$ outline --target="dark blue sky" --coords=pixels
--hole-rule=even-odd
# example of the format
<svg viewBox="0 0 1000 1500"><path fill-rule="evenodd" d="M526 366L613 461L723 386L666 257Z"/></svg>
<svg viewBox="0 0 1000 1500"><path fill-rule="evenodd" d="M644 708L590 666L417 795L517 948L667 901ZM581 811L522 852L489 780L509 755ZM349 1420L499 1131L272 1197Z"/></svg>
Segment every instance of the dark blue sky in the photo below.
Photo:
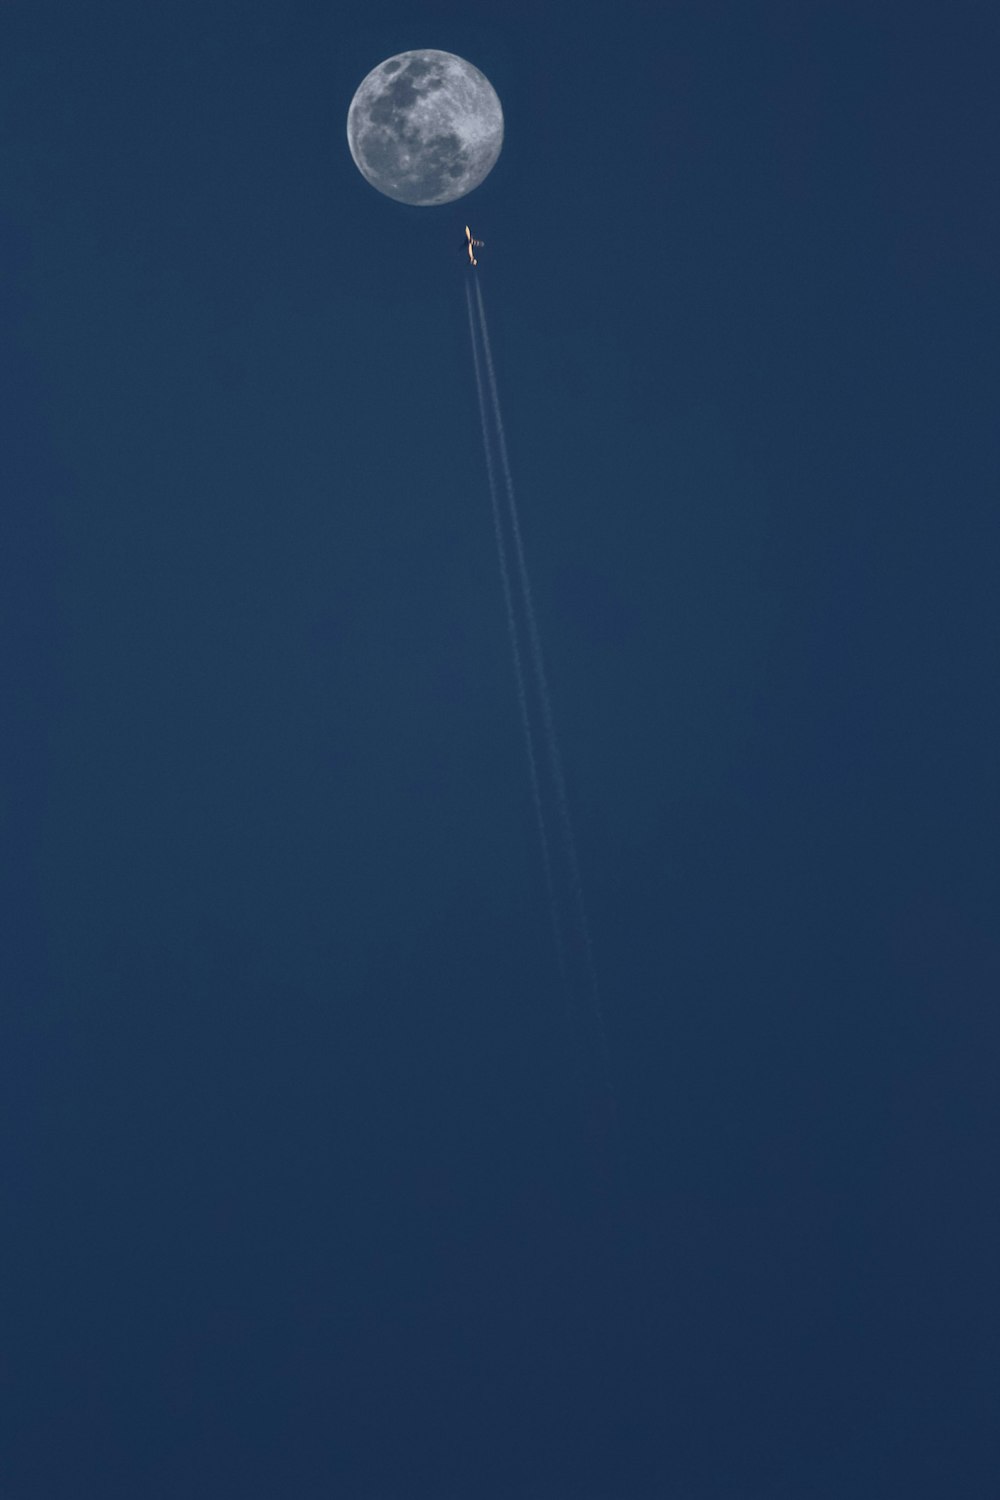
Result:
<svg viewBox="0 0 1000 1500"><path fill-rule="evenodd" d="M9 0L0 16L0 648L2 739L0 1491L12 1500L345 1496L345 1500L884 1500L885 1496L992 1497L998 1469L997 727L998 375L997 23L994 6L705 0L663 6L180 0L160 5ZM487 243L480 270L571 799L614 1065L620 1127L617 1186L609 1190L582 1125L548 925L493 545L465 316L460 230L468 218ZM382 57L427 45L461 53L487 73L506 109L506 149L483 188L449 209L412 209L375 194L349 159L344 120L354 87Z"/></svg>

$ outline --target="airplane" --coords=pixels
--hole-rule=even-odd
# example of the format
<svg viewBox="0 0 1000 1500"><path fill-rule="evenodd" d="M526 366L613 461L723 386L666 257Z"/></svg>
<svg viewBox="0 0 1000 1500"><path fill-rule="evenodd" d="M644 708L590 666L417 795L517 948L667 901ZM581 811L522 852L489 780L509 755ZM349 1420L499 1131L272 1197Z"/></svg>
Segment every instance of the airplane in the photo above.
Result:
<svg viewBox="0 0 1000 1500"><path fill-rule="evenodd" d="M477 266L478 262L474 252L476 248L484 246L484 241L473 238L470 228L466 224L465 231L467 244L466 247L470 263L473 267Z"/></svg>

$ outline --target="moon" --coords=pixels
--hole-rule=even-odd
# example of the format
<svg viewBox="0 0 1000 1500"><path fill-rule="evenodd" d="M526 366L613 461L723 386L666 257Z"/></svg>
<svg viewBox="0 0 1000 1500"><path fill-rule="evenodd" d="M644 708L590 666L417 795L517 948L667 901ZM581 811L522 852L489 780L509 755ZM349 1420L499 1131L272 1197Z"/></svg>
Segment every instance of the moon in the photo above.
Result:
<svg viewBox="0 0 1000 1500"><path fill-rule="evenodd" d="M364 78L351 101L347 122L348 142L353 160L366 180L379 191L396 200L418 206L443 205L465 196L482 182L498 160L503 140L503 114L498 96L485 76L467 60L437 49L402 52L383 61Z"/></svg>

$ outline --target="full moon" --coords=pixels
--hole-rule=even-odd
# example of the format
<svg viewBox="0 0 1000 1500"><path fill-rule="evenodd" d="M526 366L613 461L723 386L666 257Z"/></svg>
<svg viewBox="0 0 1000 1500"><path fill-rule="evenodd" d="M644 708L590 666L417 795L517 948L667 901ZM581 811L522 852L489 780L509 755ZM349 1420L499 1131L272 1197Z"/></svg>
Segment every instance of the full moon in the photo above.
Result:
<svg viewBox="0 0 1000 1500"><path fill-rule="evenodd" d="M371 186L393 199L418 206L441 205L465 196L480 184L495 165L503 142L503 114L498 96L485 76L469 62L447 51L425 50L403 52L380 63L361 82L351 103L347 123L348 142L354 162Z"/></svg>

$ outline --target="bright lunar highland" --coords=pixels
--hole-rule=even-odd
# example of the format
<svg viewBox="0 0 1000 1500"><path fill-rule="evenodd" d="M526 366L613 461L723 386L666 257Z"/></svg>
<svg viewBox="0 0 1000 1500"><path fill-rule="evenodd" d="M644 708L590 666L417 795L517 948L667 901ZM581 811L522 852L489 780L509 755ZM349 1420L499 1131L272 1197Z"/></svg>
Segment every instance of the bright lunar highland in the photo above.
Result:
<svg viewBox="0 0 1000 1500"><path fill-rule="evenodd" d="M357 167L372 186L393 199L419 206L441 205L465 196L485 179L499 156L503 140L503 114L498 96L485 76L468 61L446 51L424 50L403 52L382 62L366 76L356 91L348 112L347 131L351 153Z"/></svg>

